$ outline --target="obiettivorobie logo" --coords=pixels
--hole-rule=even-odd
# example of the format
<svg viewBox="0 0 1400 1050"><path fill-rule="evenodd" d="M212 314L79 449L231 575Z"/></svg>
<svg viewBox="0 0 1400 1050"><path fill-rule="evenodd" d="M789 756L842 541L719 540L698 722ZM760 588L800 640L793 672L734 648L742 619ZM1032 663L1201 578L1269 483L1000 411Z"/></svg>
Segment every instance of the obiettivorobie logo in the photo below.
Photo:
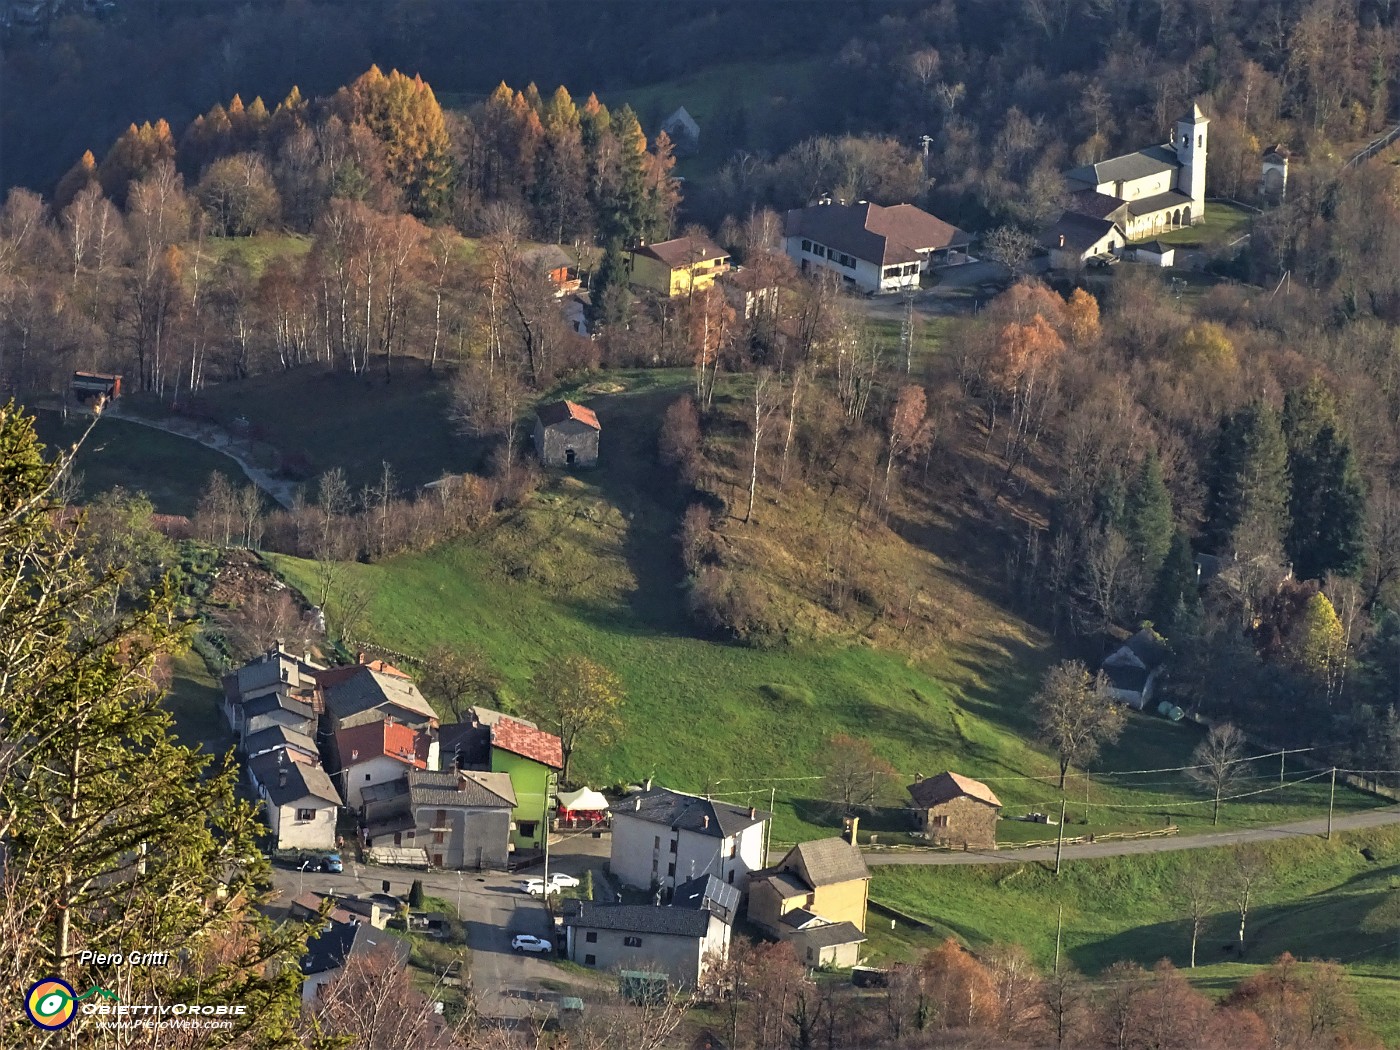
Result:
<svg viewBox="0 0 1400 1050"><path fill-rule="evenodd" d="M31 986L26 996L25 1007L28 1017L35 1026L48 1030L59 1030L70 1024L77 1012L77 1003L96 995L115 1001L119 1000L116 994L101 987L94 985L80 995L65 981L57 977L45 977Z"/></svg>

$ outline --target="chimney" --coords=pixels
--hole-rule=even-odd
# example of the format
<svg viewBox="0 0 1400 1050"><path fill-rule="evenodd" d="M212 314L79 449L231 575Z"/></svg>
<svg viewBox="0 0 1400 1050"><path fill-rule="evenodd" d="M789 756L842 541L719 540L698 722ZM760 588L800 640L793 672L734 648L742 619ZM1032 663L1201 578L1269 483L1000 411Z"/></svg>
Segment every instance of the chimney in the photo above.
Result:
<svg viewBox="0 0 1400 1050"><path fill-rule="evenodd" d="M920 783L923 779L923 775L919 772L914 773L914 779L915 783Z"/></svg>
<svg viewBox="0 0 1400 1050"><path fill-rule="evenodd" d="M287 771L285 767L279 768L278 785L280 787L285 787L287 780Z"/></svg>
<svg viewBox="0 0 1400 1050"><path fill-rule="evenodd" d="M756 819L756 807L751 806L749 809L749 819Z"/></svg>
<svg viewBox="0 0 1400 1050"><path fill-rule="evenodd" d="M1058 239L1058 245L1062 250L1065 246L1065 235L1061 234Z"/></svg>
<svg viewBox="0 0 1400 1050"><path fill-rule="evenodd" d="M651 777L647 777L644 783L644 791L652 791L653 780Z"/></svg>
<svg viewBox="0 0 1400 1050"><path fill-rule="evenodd" d="M853 816L845 819L845 832L842 837L849 843L854 846L858 845L857 840L859 817Z"/></svg>
<svg viewBox="0 0 1400 1050"><path fill-rule="evenodd" d="M358 760L359 753L358 749L352 749L351 758L352 762L353 762Z"/></svg>
<svg viewBox="0 0 1400 1050"><path fill-rule="evenodd" d="M702 816L702 829L708 829L710 822L710 817L707 813Z"/></svg>

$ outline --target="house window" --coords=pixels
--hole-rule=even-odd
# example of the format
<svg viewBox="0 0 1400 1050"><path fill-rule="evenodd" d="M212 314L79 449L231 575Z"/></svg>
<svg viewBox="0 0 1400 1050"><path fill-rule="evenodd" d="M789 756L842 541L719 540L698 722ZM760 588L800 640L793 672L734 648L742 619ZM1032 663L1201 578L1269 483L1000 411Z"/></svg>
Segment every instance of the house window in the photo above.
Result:
<svg viewBox="0 0 1400 1050"><path fill-rule="evenodd" d="M904 273L906 276L918 274L919 269L919 264L913 263L914 264L909 264L904 267Z"/></svg>
<svg viewBox="0 0 1400 1050"><path fill-rule="evenodd" d="M632 936L624 937L624 946L631 948L639 948L642 944L642 940L640 937Z"/></svg>
<svg viewBox="0 0 1400 1050"><path fill-rule="evenodd" d="M584 964L588 966L592 966L596 965L596 957L592 954L587 954L584 958Z"/></svg>
<svg viewBox="0 0 1400 1050"><path fill-rule="evenodd" d="M519 826L520 833L523 837L530 838L534 837L536 833L538 821L522 821Z"/></svg>
<svg viewBox="0 0 1400 1050"><path fill-rule="evenodd" d="M669 842L669 852L676 853L678 849L678 841L674 839Z"/></svg>
<svg viewBox="0 0 1400 1050"><path fill-rule="evenodd" d="M932 826L937 827L947 827L949 824L949 817L945 814L934 815L932 819Z"/></svg>
<svg viewBox="0 0 1400 1050"><path fill-rule="evenodd" d="M586 943L597 943L597 931L590 931L585 934L585 939Z"/></svg>
<svg viewBox="0 0 1400 1050"><path fill-rule="evenodd" d="M296 809L296 821L314 821L316 817L316 811L313 809Z"/></svg>
<svg viewBox="0 0 1400 1050"><path fill-rule="evenodd" d="M887 267L882 271L882 276L887 279L899 276L901 272L900 267Z"/></svg>
<svg viewBox="0 0 1400 1050"><path fill-rule="evenodd" d="M364 777L365 782L370 782L372 778L372 774L366 773Z"/></svg>
<svg viewBox="0 0 1400 1050"><path fill-rule="evenodd" d="M738 853L738 842L737 838L730 844L728 855L728 857L732 859L737 857Z"/></svg>
<svg viewBox="0 0 1400 1050"><path fill-rule="evenodd" d="M439 845L445 843L445 833L441 831L434 832L434 843Z"/></svg>
<svg viewBox="0 0 1400 1050"><path fill-rule="evenodd" d="M659 849L660 844L660 840L659 836L654 836L654 849Z"/></svg>
<svg viewBox="0 0 1400 1050"><path fill-rule="evenodd" d="M668 877L674 877L676 870L676 866L674 862L673 862L668 865L667 871Z"/></svg>
<svg viewBox="0 0 1400 1050"><path fill-rule="evenodd" d="M734 871L732 870L728 872L727 881L729 884L733 884L734 880Z"/></svg>
<svg viewBox="0 0 1400 1050"><path fill-rule="evenodd" d="M445 827L447 823L447 819L446 810L440 809L436 811L435 827Z"/></svg>
<svg viewBox="0 0 1400 1050"><path fill-rule="evenodd" d="M801 241L802 250L805 252L811 252L812 246L812 241L805 239Z"/></svg>

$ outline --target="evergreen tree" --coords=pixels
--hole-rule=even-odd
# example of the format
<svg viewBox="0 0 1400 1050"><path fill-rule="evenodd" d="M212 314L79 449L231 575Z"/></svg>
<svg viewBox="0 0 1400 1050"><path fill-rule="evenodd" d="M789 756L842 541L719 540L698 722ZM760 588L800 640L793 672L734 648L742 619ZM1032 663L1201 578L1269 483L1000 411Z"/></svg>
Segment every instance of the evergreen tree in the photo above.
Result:
<svg viewBox="0 0 1400 1050"><path fill-rule="evenodd" d="M1277 415L1271 407L1257 403L1222 420L1209 472L1206 532L1208 547L1218 553L1245 556L1257 554L1280 555L1287 521L1287 504L1289 495L1287 450Z"/></svg>
<svg viewBox="0 0 1400 1050"><path fill-rule="evenodd" d="M1160 566L1150 607L1153 619L1164 635L1173 638L1198 618L1200 607L1197 571L1189 539L1183 529L1177 529L1172 538L1169 549Z"/></svg>
<svg viewBox="0 0 1400 1050"><path fill-rule="evenodd" d="M644 238L653 224L652 201L648 191L647 177L648 161L646 150L647 142L635 112L625 104L617 113L613 122L618 146L618 174L616 190L605 219L605 232L630 246Z"/></svg>
<svg viewBox="0 0 1400 1050"><path fill-rule="evenodd" d="M1297 576L1302 579L1320 579L1330 571L1349 576L1358 571L1363 560L1365 499L1363 485L1349 444L1331 424L1325 424L1310 442L1290 455L1290 520L1286 548Z"/></svg>
<svg viewBox="0 0 1400 1050"><path fill-rule="evenodd" d="M113 613L113 597L126 573L121 564L94 571L77 552L78 534L58 512L54 495L61 465L46 462L29 421L11 406L0 408L0 588L7 596L0 612L0 840L6 845L0 911L4 919L4 952L0 954L0 996L18 1005L37 975L56 974L79 990L98 985L114 989L124 1003L188 1002L244 1004L248 1013L207 1044L263 1048L300 1047L294 1031L299 1009L297 960L304 946L305 928L273 929L253 908L266 901L267 864L258 853L255 809L238 798L238 772L231 755L218 763L176 741L154 676L158 663L180 642L173 593L161 584L134 611ZM180 948L168 966L108 968L80 962L81 951L128 952ZM0 1046L49 1045L17 1009L0 1013ZM88 1027L92 1019L78 1018L72 1032Z"/></svg>
<svg viewBox="0 0 1400 1050"><path fill-rule="evenodd" d="M625 324L628 318L630 298L627 273L620 241L615 237L609 240L599 267L594 276L590 290L591 305L589 322L591 327Z"/></svg>
<svg viewBox="0 0 1400 1050"><path fill-rule="evenodd" d="M93 153L89 150L84 153L77 163L61 178L54 191L51 206L54 214L60 215L86 188L97 183L97 164Z"/></svg>
<svg viewBox="0 0 1400 1050"><path fill-rule="evenodd" d="M1162 477L1160 463L1155 453L1150 452L1134 477L1124 500L1122 532L1128 541L1134 558L1148 581L1155 579L1172 544L1175 530L1171 499Z"/></svg>

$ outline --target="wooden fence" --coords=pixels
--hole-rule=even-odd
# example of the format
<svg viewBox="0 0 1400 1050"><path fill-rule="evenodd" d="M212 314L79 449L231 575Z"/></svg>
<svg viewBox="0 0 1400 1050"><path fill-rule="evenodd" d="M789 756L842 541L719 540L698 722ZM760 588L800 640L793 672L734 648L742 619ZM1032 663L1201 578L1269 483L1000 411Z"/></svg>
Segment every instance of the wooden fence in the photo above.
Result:
<svg viewBox="0 0 1400 1050"><path fill-rule="evenodd" d="M1062 839L1065 845L1175 836L1179 833L1179 827L1175 824L1161 828L1139 831L1111 832L1100 834L1079 835ZM865 853L898 852L920 853L925 852L973 852L962 848L945 846L893 844L887 845L874 844L861 847ZM1053 846L1061 841L1057 838L1016 843L1010 843L998 846L998 852L1007 852L1034 847Z"/></svg>

